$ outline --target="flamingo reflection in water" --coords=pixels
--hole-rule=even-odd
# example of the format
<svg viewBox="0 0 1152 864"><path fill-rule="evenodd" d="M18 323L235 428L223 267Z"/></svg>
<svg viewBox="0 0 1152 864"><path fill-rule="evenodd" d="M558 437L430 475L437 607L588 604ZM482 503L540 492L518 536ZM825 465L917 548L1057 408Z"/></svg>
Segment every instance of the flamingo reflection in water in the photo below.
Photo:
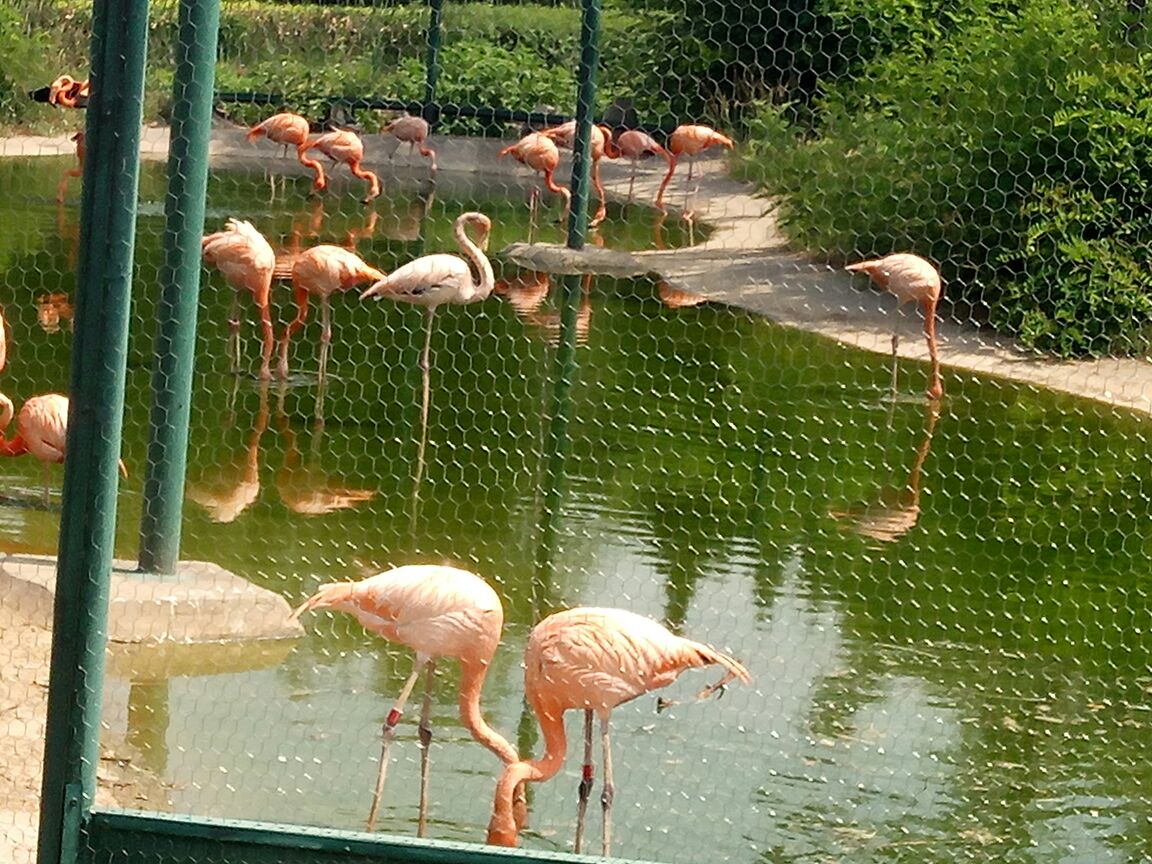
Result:
<svg viewBox="0 0 1152 864"><path fill-rule="evenodd" d="M931 400L926 403L923 436L906 479L900 485L883 487L870 503L830 510L830 515L841 523L841 528L882 543L890 543L897 540L917 525L921 515L921 472L929 454L940 411L940 401Z"/></svg>
<svg viewBox="0 0 1152 864"><path fill-rule="evenodd" d="M504 297L520 319L531 328L543 334L549 344L555 346L559 343L562 312L558 310L544 309L544 304L548 297L551 285L551 274L539 271L523 271L515 276L499 280L495 284L494 293ZM591 294L592 274L584 274L581 278L581 297L575 321L575 338L577 344L586 344L589 336L592 311Z"/></svg>
<svg viewBox="0 0 1152 864"><path fill-rule="evenodd" d="M205 509L213 523L232 523L251 505L258 499L261 487L260 474L260 455L261 439L267 428L269 419L268 381L262 380L260 384L258 409L253 426L247 438L244 451L235 459L220 465L212 476L189 482L186 493L188 498Z"/></svg>
<svg viewBox="0 0 1152 864"><path fill-rule="evenodd" d="M83 177L83 171L86 155L86 137L84 131L77 131L69 140L75 142L75 150L77 165L64 171L58 184L56 201L59 205L64 202L70 178L79 178Z"/></svg>
<svg viewBox="0 0 1152 864"><path fill-rule="evenodd" d="M275 475L275 484L281 500L288 509L301 515L314 516L352 508L375 497L376 491L349 487L333 476L323 471L317 463L323 451L322 445L324 429L323 417L317 420L313 432L310 462L302 461L297 435L284 409L284 388L281 387L276 416L277 427L285 445L283 466Z"/></svg>

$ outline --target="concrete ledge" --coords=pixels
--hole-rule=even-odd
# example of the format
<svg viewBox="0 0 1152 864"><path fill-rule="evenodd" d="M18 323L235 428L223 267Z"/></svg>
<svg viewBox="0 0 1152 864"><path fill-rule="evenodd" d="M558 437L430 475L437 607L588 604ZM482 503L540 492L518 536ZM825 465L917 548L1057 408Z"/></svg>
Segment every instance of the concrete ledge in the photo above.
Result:
<svg viewBox="0 0 1152 864"><path fill-rule="evenodd" d="M304 633L300 623L289 620L290 608L284 597L254 585L210 562L182 562L179 574L168 577L139 573L132 562L118 561L113 564L109 599L108 642L156 646L161 643L220 643L294 639ZM50 628L56 577L55 556L5 555L0 556L0 594L6 603L14 603L30 621Z"/></svg>

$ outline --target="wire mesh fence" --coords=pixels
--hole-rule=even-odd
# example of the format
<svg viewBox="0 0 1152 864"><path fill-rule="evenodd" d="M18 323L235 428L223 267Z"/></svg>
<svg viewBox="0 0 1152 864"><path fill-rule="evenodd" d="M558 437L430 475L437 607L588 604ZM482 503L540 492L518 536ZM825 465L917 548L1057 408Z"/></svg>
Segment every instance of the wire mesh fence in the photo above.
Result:
<svg viewBox="0 0 1152 864"><path fill-rule="evenodd" d="M0 23L20 67L0 65L0 108L10 120L0 157L0 304L5 320L0 389L9 400L0 467L0 859L34 861L54 595L62 513L62 395L100 355L83 325L116 315L84 277L106 257L131 252L131 299L105 662L80 681L99 706L99 748L77 754L94 780L77 854L93 861L456 860L513 841L541 858L572 851L654 861L1130 861L1148 858L1149 777L1140 754L1149 745L1148 446L1148 66L1142 4L931 4L638 0L582 9L578 3L228 3L221 9L218 47L197 3L151 5L138 177L115 174L107 120L134 91L86 89L93 10L65 0L22 0ZM192 48L216 59L209 160L179 136L192 89L214 86ZM113 190L134 208L135 236L100 234L96 189ZM599 50L589 137L577 123L582 37ZM158 436L188 410L186 462L156 463ZM136 567L143 550L179 550L179 567ZM199 288L180 271L180 245L191 236ZM590 186L573 179L573 146L590 153ZM110 425L80 414L87 435L115 441ZM180 338L189 339L189 379L179 382Z"/></svg>

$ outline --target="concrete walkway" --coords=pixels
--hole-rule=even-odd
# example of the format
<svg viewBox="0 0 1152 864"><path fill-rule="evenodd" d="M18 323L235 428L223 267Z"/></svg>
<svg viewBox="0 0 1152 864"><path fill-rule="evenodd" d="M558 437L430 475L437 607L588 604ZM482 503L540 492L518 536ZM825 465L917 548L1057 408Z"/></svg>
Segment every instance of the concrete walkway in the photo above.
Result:
<svg viewBox="0 0 1152 864"><path fill-rule="evenodd" d="M900 332L900 356L920 360L928 359L918 312L910 307L897 312L894 297L867 288L865 281L811 262L789 250L770 212L770 201L756 196L754 187L728 179L722 158L699 158L694 170L692 204L696 219L713 229L705 243L675 250L608 254L590 247L586 256L576 257L562 246L517 244L505 251L513 261L540 269L602 272L618 275L655 273L675 288L704 295L711 300L745 308L784 325L801 328L867 351L890 354L892 330ZM1152 363L1143 358L1056 361L1019 350L1010 340L946 318L939 325L939 339L946 391L949 379L971 371L1082 396L1121 408L1152 414ZM519 182L529 182L528 172L511 160L496 160L497 151L509 142L487 139L434 137L440 168L436 187L450 195L454 179L474 185L477 174L493 182L515 176ZM269 148L244 141L243 129L219 122L213 134L212 159L219 163L265 162ZM380 136L366 136L366 163L390 165L394 174L426 177L425 159L409 157L404 146L391 164L386 159L390 145ZM64 135L56 138L29 137L0 141L0 155L52 155L73 153L73 145ZM664 171L663 160L642 162L635 189L639 201L651 201ZM630 166L606 161L601 172L610 195L622 200L627 193ZM150 127L143 130L141 149L145 159L164 159L167 153L167 129ZM687 185L682 165L665 199L673 208L683 204ZM276 160L287 171L305 170L291 160ZM679 219L678 210L670 210L668 219ZM566 161L558 176L568 174Z"/></svg>

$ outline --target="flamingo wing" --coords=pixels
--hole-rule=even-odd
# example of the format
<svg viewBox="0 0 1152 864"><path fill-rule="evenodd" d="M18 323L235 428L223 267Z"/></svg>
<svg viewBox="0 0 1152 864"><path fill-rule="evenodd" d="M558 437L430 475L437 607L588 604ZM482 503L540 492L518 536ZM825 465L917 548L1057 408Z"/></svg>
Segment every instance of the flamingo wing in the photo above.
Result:
<svg viewBox="0 0 1152 864"><path fill-rule="evenodd" d="M59 463L64 461L66 443L67 421L69 403L68 398L60 394L45 394L30 398L25 402L16 418L17 431L27 445L29 452L42 461Z"/></svg>
<svg viewBox="0 0 1152 864"><path fill-rule="evenodd" d="M458 256L445 253L441 253L421 257L399 268L373 285L362 294L360 298L383 297L425 305L437 305L452 298L460 299L468 295L473 287L473 277L467 262Z"/></svg>

